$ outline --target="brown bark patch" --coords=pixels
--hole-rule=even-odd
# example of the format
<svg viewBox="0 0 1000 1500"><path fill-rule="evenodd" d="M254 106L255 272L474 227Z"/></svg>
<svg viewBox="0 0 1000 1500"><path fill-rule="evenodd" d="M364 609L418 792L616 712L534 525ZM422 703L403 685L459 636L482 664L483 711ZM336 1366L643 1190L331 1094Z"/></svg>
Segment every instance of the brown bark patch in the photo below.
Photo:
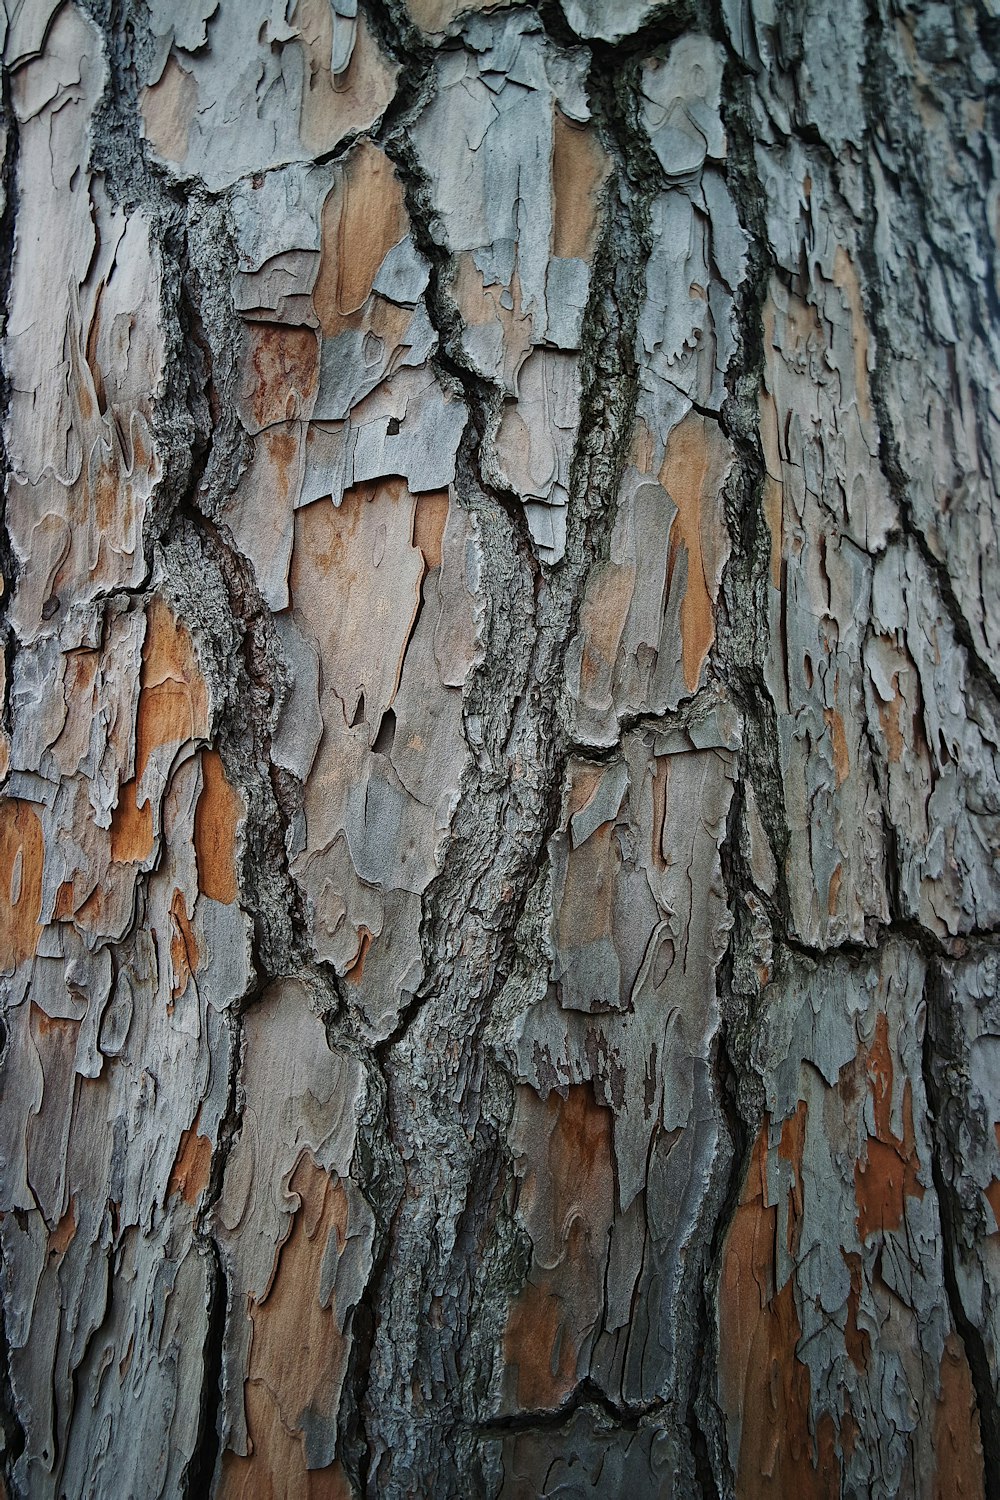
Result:
<svg viewBox="0 0 1000 1500"><path fill-rule="evenodd" d="M74 1197L55 1227L49 1232L47 1244L49 1259L63 1256L75 1238L77 1230L76 1209L76 1201Z"/></svg>
<svg viewBox="0 0 1000 1500"><path fill-rule="evenodd" d="M935 1500L981 1500L984 1494L984 1461L978 1412L968 1361L961 1340L953 1331L946 1339L940 1371L940 1389L934 1416L934 1436L933 1449L937 1462L932 1494Z"/></svg>
<svg viewBox="0 0 1000 1500"><path fill-rule="evenodd" d="M869 1334L858 1326L857 1317L862 1288L862 1267L860 1254L841 1249L841 1254L847 1266L850 1278L850 1287L847 1300L847 1316L844 1335L845 1345L849 1356L857 1369L862 1370L866 1367L870 1356L871 1342Z"/></svg>
<svg viewBox="0 0 1000 1500"><path fill-rule="evenodd" d="M44 840L41 822L32 804L18 799L4 799L0 804L0 957L0 969L11 971L21 962L35 953L43 929L40 922L44 857Z"/></svg>
<svg viewBox="0 0 1000 1500"><path fill-rule="evenodd" d="M200 1106L191 1126L183 1132L168 1183L168 1196L180 1195L187 1204L194 1205L209 1183L212 1157L212 1142L208 1137L199 1133L201 1110Z"/></svg>
<svg viewBox="0 0 1000 1500"><path fill-rule="evenodd" d="M558 920L558 943L562 950L577 949L611 935L616 884L622 861L614 834L615 824L609 821L599 826L579 848L573 850L568 861Z"/></svg>
<svg viewBox="0 0 1000 1500"><path fill-rule="evenodd" d="M606 563L599 569L592 585L588 590L580 612L580 631L583 644L581 667L581 685L585 691L593 689L603 676L613 671L635 589L635 569L618 564Z"/></svg>
<svg viewBox="0 0 1000 1500"><path fill-rule="evenodd" d="M838 244L835 251L833 270L833 280L843 293L850 313L853 338L854 362L854 386L860 415L865 422L871 421L872 412L869 388L868 361L869 334L863 307L858 273L853 262L842 245Z"/></svg>
<svg viewBox="0 0 1000 1500"><path fill-rule="evenodd" d="M556 1408L576 1384L583 1345L599 1314L607 1256L607 1236L614 1211L613 1114L597 1101L591 1083L569 1085L565 1099L553 1090L544 1101L527 1088L518 1091L518 1127L528 1148L528 1169L518 1197L517 1212L533 1241L534 1253L527 1284L511 1308L503 1340L504 1357L517 1408L535 1410Z"/></svg>
<svg viewBox="0 0 1000 1500"><path fill-rule="evenodd" d="M888 758L891 764L897 764L901 761L906 745L906 740L902 725L903 700L899 690L899 673L894 673L892 681L893 697L890 703L884 703L879 699L877 706L882 733L886 741Z"/></svg>
<svg viewBox="0 0 1000 1500"><path fill-rule="evenodd" d="M116 863L143 862L149 858L153 848L153 827L152 804L148 799L140 808L137 801L137 783L134 779L121 785L116 805L112 813L110 833L112 860Z"/></svg>
<svg viewBox="0 0 1000 1500"><path fill-rule="evenodd" d="M174 890L171 908L171 936L170 951L172 971L172 982L171 997L175 1000L184 993L191 978L197 971L200 956L197 942L188 917L184 893L179 889Z"/></svg>
<svg viewBox="0 0 1000 1500"><path fill-rule="evenodd" d="M567 1318L563 1298L544 1279L539 1283L529 1281L511 1313L504 1336L505 1360L517 1368L516 1399L519 1407L526 1410L544 1410L557 1406L576 1384L577 1350Z"/></svg>
<svg viewBox="0 0 1000 1500"><path fill-rule="evenodd" d="M858 1207L857 1221L859 1237L863 1240L876 1231L889 1232L899 1229L903 1222L906 1196L922 1198L925 1189L918 1179L920 1167L914 1136L911 1082L906 1079L903 1103L903 1137L897 1138L891 1130L893 1067L886 1013L877 1016L874 1039L864 1060L874 1108L876 1135L868 1137L865 1156L855 1163L855 1194Z"/></svg>
<svg viewBox="0 0 1000 1500"><path fill-rule="evenodd" d="M804 1209L804 1190L802 1176L802 1165L805 1142L808 1107L805 1101L799 1101L794 1115L783 1121L778 1148L779 1157L789 1162L793 1171L793 1185L789 1199L786 1228L786 1243L789 1254L793 1257L797 1255Z"/></svg>
<svg viewBox="0 0 1000 1500"><path fill-rule="evenodd" d="M388 252L405 237L409 227L403 189L386 154L366 140L353 151L327 197L322 212L322 249L319 269L313 292L313 304L323 332L328 337L356 324L355 316L371 295L374 280Z"/></svg>
<svg viewBox="0 0 1000 1500"><path fill-rule="evenodd" d="M205 896L225 904L234 903L238 894L236 859L236 842L237 828L244 811L242 799L229 783L219 753L214 750L204 750L202 754L202 788L196 807L194 825L194 836L199 888Z"/></svg>
<svg viewBox="0 0 1000 1500"><path fill-rule="evenodd" d="M485 325L495 321L501 325L504 360L503 378L508 387L513 387L518 372L532 346L532 321L530 313L524 312L520 276L515 268L509 287L499 283L486 284L471 251L462 251L455 258L455 275L451 292L465 323L474 326Z"/></svg>
<svg viewBox="0 0 1000 1500"><path fill-rule="evenodd" d="M693 412L671 432L658 479L679 510L672 530L668 560L668 590L681 546L686 550L688 571L680 618L684 677L689 690L696 690L707 655L714 639L713 607L717 583L715 572L722 546L718 493L729 457L728 445L717 423Z"/></svg>
<svg viewBox="0 0 1000 1500"><path fill-rule="evenodd" d="M254 1331L244 1395L252 1451L248 1457L225 1453L220 1494L227 1500L346 1500L352 1490L338 1461L321 1470L307 1469L304 1431L307 1418L329 1420L338 1407L348 1353L348 1338L339 1331L333 1297L324 1305L320 1300L321 1269L331 1236L339 1252L345 1243L348 1219L347 1196L340 1181L325 1172L308 1152L303 1152L292 1175L288 1189L299 1197L300 1207L294 1215L267 1293L249 1309Z"/></svg>
<svg viewBox="0 0 1000 1500"><path fill-rule="evenodd" d="M136 730L136 779L140 781L152 751L160 747L208 736L208 702L206 686L199 670L190 633L174 615L165 601L157 596L147 606L147 627L144 645Z"/></svg>
<svg viewBox="0 0 1000 1500"><path fill-rule="evenodd" d="M248 405L253 424L259 429L298 418L315 393L319 376L319 341L314 330L306 327L254 321L246 330L247 345L242 376L243 396Z"/></svg>
<svg viewBox="0 0 1000 1500"><path fill-rule="evenodd" d="M413 535L413 545L422 552L426 566L429 570L442 566L443 540L447 521L449 502L448 492L443 490L424 493L417 497L414 512Z"/></svg>
<svg viewBox="0 0 1000 1500"><path fill-rule="evenodd" d="M343 977L348 983L357 984L362 981L365 963L374 935L367 927L362 926L359 931L359 943L357 955L351 964L345 971Z"/></svg>
<svg viewBox="0 0 1000 1500"><path fill-rule="evenodd" d="M801 1332L791 1279L780 1290L775 1288L777 1207L768 1202L767 1171L769 1123L766 1118L752 1154L748 1174L726 1243L719 1296L720 1397L731 1428L739 1431L735 1490L739 1497L804 1497L831 1500L840 1493L840 1467L835 1448L835 1428L827 1413L821 1421L815 1449L809 1423L810 1379L807 1367L797 1359L796 1351ZM794 1154L798 1127L793 1125L785 1147Z"/></svg>
<svg viewBox="0 0 1000 1500"><path fill-rule="evenodd" d="M180 164L187 156L189 132L197 105L197 84L193 76L179 65L175 57L171 54L157 83L143 90L141 96L141 110L145 126L145 135L162 158Z"/></svg>
<svg viewBox="0 0 1000 1500"><path fill-rule="evenodd" d="M552 253L554 257L592 260L600 224L600 193L611 166L592 127L571 122L557 107L554 116L552 174L553 200Z"/></svg>
<svg viewBox="0 0 1000 1500"><path fill-rule="evenodd" d="M850 755L842 715L834 709L828 707L824 712L824 719L831 736L836 784L838 788L844 783L850 771Z"/></svg>

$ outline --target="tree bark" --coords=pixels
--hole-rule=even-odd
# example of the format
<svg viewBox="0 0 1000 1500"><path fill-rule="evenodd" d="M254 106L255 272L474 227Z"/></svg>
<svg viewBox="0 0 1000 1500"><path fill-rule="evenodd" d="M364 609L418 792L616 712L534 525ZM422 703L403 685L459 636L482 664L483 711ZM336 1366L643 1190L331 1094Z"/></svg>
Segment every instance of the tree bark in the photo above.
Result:
<svg viewBox="0 0 1000 1500"><path fill-rule="evenodd" d="M509 0L6 0L3 28L3 683L0 820L2 1429L6 1492L13 1497L573 1497L1000 1496L1000 655L997 19L989 0L933 5L896 0Z"/></svg>

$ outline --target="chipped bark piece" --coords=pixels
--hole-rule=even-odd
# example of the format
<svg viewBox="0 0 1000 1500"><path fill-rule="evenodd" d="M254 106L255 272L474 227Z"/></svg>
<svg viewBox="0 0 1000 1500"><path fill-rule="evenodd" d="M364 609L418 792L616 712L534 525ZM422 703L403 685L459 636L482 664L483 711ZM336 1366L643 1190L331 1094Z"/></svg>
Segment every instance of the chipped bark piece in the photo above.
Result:
<svg viewBox="0 0 1000 1500"><path fill-rule="evenodd" d="M977 684L966 647L959 642L932 587L928 567L913 545L891 548L880 559L873 578L873 631L865 652L866 698L873 741L881 753L883 794L897 838L901 908L940 936L991 927L1000 908L1000 879L991 864L980 864L978 851L997 837L1000 813L993 790L1000 751L994 708Z"/></svg>
<svg viewBox="0 0 1000 1500"><path fill-rule="evenodd" d="M720 159L726 155L726 142L720 116L720 95L724 57L722 48L706 36L686 34L674 43L665 59L654 59L644 65L642 75L642 99L643 121L668 180L683 182L699 171L707 158Z"/></svg>
<svg viewBox="0 0 1000 1500"><path fill-rule="evenodd" d="M805 371L811 372L822 392L821 353L837 340L828 338L816 304L831 312L830 292L822 281L811 304L777 290L765 313L766 386L776 405L772 420L785 435L779 444L782 494L770 515L775 524L780 514L782 568L772 563L771 629L774 648L766 670L779 710L779 731L790 840L786 871L792 897L791 930L823 947L843 936L862 940L868 919L885 920L888 914L882 812L861 705L862 644L857 624L871 609L873 565L864 547L877 547L888 503L871 436L851 430L859 408L837 417L838 480L835 488L810 477L818 472L810 451L818 441L817 421L801 419L817 398L806 386ZM842 382L854 374L854 352L832 351ZM812 819L822 816L830 832L822 848L811 838ZM857 511L858 472L871 496L864 515ZM831 516L832 495L839 491L848 503Z"/></svg>
<svg viewBox="0 0 1000 1500"><path fill-rule="evenodd" d="M12 393L5 419L5 440L11 471L10 539L20 572L10 617L23 640L60 630L82 637L81 609L91 600L121 587L137 587L144 577L143 530L146 512L161 472L152 432L152 400L164 369L164 335L157 307L160 275L145 215L126 215L111 204L101 182L87 174L90 120L105 83L99 34L75 7L62 7L48 34L44 53L16 72L13 105L20 122L20 211L6 328L5 365ZM34 247L47 247L40 259Z"/></svg>
<svg viewBox="0 0 1000 1500"><path fill-rule="evenodd" d="M616 0L614 7L610 8L601 0L559 0L567 21L579 37L599 39L603 41L615 43L639 29L656 4L658 0Z"/></svg>
<svg viewBox="0 0 1000 1500"><path fill-rule="evenodd" d="M980 1343L986 1378L976 1379L976 1398L985 1446L996 1441L996 1427L992 1416L1000 1387L1000 1334L996 1290L1000 1282L1000 1236L995 1232L997 1199L996 1182L1000 1175L1000 1113L993 1090L997 1039L1000 1035L998 964L993 945L974 943L961 958L940 962L928 987L928 1024L932 1042L930 1066L931 1095L939 1121L938 1148L947 1209L954 1229L946 1248L963 1312Z"/></svg>
<svg viewBox="0 0 1000 1500"><path fill-rule="evenodd" d="M824 1474L840 1474L835 1486L866 1488L878 1481L887 1495L905 1490L911 1472L932 1474L936 1456L932 1414L940 1398L944 1351L955 1330L939 1267L941 1228L938 1199L925 1166L929 1149L922 1060L924 964L914 949L897 941L870 963L796 964L770 993L770 1015L796 1014L779 1022L767 1051L771 1116L764 1124L725 1252L719 1308L720 1394L727 1421L730 1453L747 1493L757 1493L755 1475L777 1476L802 1448L815 1470L797 1482L820 1484ZM799 1447L783 1438L789 1418L757 1382L758 1342L780 1329L788 1347L775 1355L775 1376L785 1380L798 1361ZM886 1402L897 1415L885 1426Z"/></svg>
<svg viewBox="0 0 1000 1500"><path fill-rule="evenodd" d="M363 1198L347 1182L356 1133L356 1110L364 1084L360 1064L327 1048L322 1021L308 1009L308 994L302 983L287 981L272 988L249 1014L241 1080L248 1102L247 1125L227 1163L217 1215L230 1292L225 1349L223 1493L248 1494L253 1486L306 1482L305 1470L333 1471L314 1483L331 1487L343 1483L334 1464L340 1395L350 1344L350 1315L369 1273L373 1218ZM300 1331L293 1344L286 1337L289 1318Z"/></svg>
<svg viewBox="0 0 1000 1500"><path fill-rule="evenodd" d="M343 328L355 327L354 317L372 294L376 277L390 251L405 237L409 226L401 184L387 155L365 140L348 158L328 196L322 210L322 251L312 299L324 336L332 337Z"/></svg>
<svg viewBox="0 0 1000 1500"><path fill-rule="evenodd" d="M358 17L349 49L350 35L335 27L331 5L324 0L298 0L290 16L271 14L266 0L221 0L204 19L210 24L185 31L183 13L158 5L150 21L154 43L139 102L147 140L168 165L183 176L199 176L212 193L230 186L243 176L315 157L335 149L342 140L375 124L390 102L397 69L384 58L364 15Z"/></svg>
<svg viewBox="0 0 1000 1500"><path fill-rule="evenodd" d="M291 1174L287 1190L300 1201L286 1238L280 1248L272 1281L260 1297L251 1299L249 1314L254 1329L246 1380L246 1399L251 1454L243 1458L227 1450L223 1458L218 1495L242 1499L260 1495L346 1500L353 1492L340 1465L308 1463L306 1438L300 1428L306 1414L310 1423L328 1421L335 1413L344 1377L349 1346L333 1298L323 1296L324 1262L332 1245L342 1252L346 1241L348 1206L342 1185L322 1170L308 1152L303 1153Z"/></svg>
<svg viewBox="0 0 1000 1500"><path fill-rule="evenodd" d="M432 34L442 34L458 16L482 10L502 9L509 5L523 3L523 0L406 0L407 9L414 22L423 30Z"/></svg>

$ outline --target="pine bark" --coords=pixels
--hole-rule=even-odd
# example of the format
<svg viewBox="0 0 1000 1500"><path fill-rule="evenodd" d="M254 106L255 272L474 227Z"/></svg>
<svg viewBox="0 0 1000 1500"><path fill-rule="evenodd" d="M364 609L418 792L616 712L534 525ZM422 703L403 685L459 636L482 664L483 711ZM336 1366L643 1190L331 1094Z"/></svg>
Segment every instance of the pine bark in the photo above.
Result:
<svg viewBox="0 0 1000 1500"><path fill-rule="evenodd" d="M1000 1497L1000 381L997 18L989 1L657 0L7 0L2 18L3 719L0 728L0 1209L3 1480L10 1498L79 1497L868 1497Z"/></svg>

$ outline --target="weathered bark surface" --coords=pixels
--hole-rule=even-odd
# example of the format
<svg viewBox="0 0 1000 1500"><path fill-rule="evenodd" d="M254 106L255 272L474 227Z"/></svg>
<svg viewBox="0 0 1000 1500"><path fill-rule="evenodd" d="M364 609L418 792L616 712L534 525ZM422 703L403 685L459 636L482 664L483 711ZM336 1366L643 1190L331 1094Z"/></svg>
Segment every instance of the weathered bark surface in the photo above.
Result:
<svg viewBox="0 0 1000 1500"><path fill-rule="evenodd" d="M5 0L2 219L4 531L0 960L4 1025L0 1111L4 1480L10 1497L961 1496L1000 1495L1000 495L996 20L987 1L547 0L542 5L429 0Z"/></svg>

